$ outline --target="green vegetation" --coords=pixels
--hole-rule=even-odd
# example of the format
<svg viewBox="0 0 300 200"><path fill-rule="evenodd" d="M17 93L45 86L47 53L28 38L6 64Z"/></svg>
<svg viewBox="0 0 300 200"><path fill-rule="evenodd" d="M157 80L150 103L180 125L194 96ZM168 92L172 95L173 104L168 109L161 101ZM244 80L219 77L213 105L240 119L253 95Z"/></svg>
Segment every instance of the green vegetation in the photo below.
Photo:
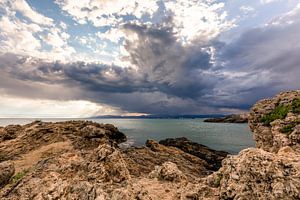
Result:
<svg viewBox="0 0 300 200"><path fill-rule="evenodd" d="M279 105L270 113L261 117L260 120L263 124L269 126L271 122L272 122L277 119L284 119L288 113L288 112L299 113L300 113L300 99L294 99L291 104L286 106L282 105Z"/></svg>
<svg viewBox="0 0 300 200"><path fill-rule="evenodd" d="M283 132L281 133L290 134L293 130L296 125L297 124L290 124L285 126L279 131Z"/></svg>
<svg viewBox="0 0 300 200"><path fill-rule="evenodd" d="M27 170L24 170L18 173L11 178L11 182L14 183L15 183L22 179L29 171L29 169L25 169Z"/></svg>
<svg viewBox="0 0 300 200"><path fill-rule="evenodd" d="M217 176L215 180L214 181L214 185L215 187L219 187L220 185L221 179L222 181L223 175L221 174L217 174Z"/></svg>
<svg viewBox="0 0 300 200"><path fill-rule="evenodd" d="M300 119L297 119L291 122L289 122L289 124L284 126L284 127L281 128L280 132L283 133L288 134L288 135L294 130L295 126L299 125L300 123Z"/></svg>
<svg viewBox="0 0 300 200"><path fill-rule="evenodd" d="M270 113L262 117L261 116L260 122L264 123L264 125L270 125L271 122L277 119L284 119L289 111L288 107L286 106L280 105L278 106Z"/></svg>
<svg viewBox="0 0 300 200"><path fill-rule="evenodd" d="M293 100L292 104L290 106L291 112L296 113L300 113L300 99L297 99Z"/></svg>

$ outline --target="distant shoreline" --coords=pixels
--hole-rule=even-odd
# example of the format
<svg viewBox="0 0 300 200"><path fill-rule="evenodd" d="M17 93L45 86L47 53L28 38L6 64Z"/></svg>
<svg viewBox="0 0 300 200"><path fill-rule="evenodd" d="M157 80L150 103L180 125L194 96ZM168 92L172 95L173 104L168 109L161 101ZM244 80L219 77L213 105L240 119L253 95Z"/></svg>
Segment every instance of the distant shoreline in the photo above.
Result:
<svg viewBox="0 0 300 200"><path fill-rule="evenodd" d="M88 118L89 119L188 119L205 118L210 118L223 117L226 115L217 114L215 115L151 115L133 116L116 116L112 115L100 116L96 116Z"/></svg>

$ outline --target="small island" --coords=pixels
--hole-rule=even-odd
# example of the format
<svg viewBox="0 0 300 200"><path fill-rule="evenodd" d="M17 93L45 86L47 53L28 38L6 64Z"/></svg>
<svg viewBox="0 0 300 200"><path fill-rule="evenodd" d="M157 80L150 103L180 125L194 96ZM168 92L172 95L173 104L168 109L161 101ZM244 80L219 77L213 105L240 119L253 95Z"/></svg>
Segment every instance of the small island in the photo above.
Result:
<svg viewBox="0 0 300 200"><path fill-rule="evenodd" d="M245 113L241 114L236 114L228 115L223 117L211 118L205 119L204 122L219 123L247 123L248 121L249 114L248 113Z"/></svg>

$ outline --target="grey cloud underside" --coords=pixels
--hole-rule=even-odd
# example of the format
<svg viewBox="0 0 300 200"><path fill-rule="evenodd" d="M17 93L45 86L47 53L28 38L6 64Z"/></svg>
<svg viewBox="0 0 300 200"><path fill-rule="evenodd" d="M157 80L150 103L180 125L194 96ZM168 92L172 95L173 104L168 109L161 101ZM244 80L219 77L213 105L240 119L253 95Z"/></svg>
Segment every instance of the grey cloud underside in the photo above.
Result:
<svg viewBox="0 0 300 200"><path fill-rule="evenodd" d="M158 114L182 114L221 113L223 108L232 109L248 109L257 99L270 96L281 90L300 88L299 76L300 72L300 43L297 36L300 31L300 21L282 26L269 26L250 30L242 35L238 40L226 45L222 45L216 41L205 44L198 42L183 46L177 39L171 26L144 26L133 24L128 24L123 27L128 35L136 34L139 38L133 42L127 39L125 47L129 53L128 57L123 58L132 64L132 68L123 68L119 66L79 62L75 63L51 63L41 60L25 58L14 54L5 54L0 57L0 87L6 93L26 97L60 99L83 99L119 107L125 111ZM207 49L212 46L218 50L217 58L218 62L213 64L211 54ZM215 64L221 61L226 64L220 66Z"/></svg>

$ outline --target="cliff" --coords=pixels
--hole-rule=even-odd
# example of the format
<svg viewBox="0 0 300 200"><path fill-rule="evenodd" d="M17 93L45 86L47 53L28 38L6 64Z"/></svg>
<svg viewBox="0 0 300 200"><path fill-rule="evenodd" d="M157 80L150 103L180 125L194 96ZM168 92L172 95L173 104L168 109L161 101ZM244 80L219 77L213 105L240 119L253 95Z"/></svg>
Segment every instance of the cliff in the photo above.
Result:
<svg viewBox="0 0 300 200"><path fill-rule="evenodd" d="M86 121L73 121L53 123L35 122L23 126L13 125L0 128L0 199L6 200L23 199L46 199L127 200L138 199L142 200L157 199L190 199L237 199L241 200L246 199L300 199L300 180L299 127L300 91L291 91L280 94L272 99L259 101L250 111L249 124L253 132L257 147L243 150L237 156L229 155L225 152L215 151L204 146L190 141L185 138L167 139L159 142L148 140L145 146L120 149L118 145L126 140L126 136L112 125L95 123Z"/></svg>

